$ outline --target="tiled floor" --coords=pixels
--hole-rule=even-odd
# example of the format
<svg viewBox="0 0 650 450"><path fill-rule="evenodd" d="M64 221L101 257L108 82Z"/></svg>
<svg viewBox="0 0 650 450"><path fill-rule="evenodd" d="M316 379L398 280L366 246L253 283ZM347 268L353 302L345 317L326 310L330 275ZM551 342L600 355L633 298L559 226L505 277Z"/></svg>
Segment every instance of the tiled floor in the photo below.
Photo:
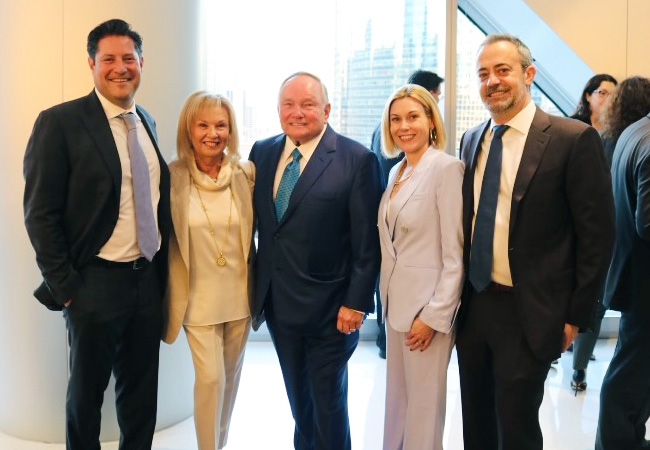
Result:
<svg viewBox="0 0 650 450"><path fill-rule="evenodd" d="M276 357L271 344L264 342L249 342L240 388L230 431L228 450L291 450L293 425ZM568 388L572 371L570 354L565 355L557 366L553 366L547 379L545 396L540 415L545 441L544 448L548 450L582 450L593 449L598 413L600 384L614 350L615 340L600 340L595 351L597 360L590 363L588 375L588 390L575 396ZM349 365L350 385L349 405L354 449L375 450L381 449L381 437L383 425L383 400L385 385L385 360L379 360L374 342L363 341L358 348ZM444 440L446 450L462 450L461 408L455 352L449 368L447 419ZM155 434L153 449L158 450L187 450L196 449L192 418ZM46 444L22 441L0 433L0 450L62 450L65 446L61 444ZM103 444L104 449L117 450L117 442Z"/></svg>

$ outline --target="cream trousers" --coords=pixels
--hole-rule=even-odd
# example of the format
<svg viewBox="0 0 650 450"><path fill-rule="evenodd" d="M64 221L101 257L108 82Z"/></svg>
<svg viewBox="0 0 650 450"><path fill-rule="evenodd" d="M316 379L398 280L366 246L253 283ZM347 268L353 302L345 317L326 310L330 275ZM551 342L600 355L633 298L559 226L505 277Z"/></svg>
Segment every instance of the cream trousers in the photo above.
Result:
<svg viewBox="0 0 650 450"><path fill-rule="evenodd" d="M185 331L192 355L195 374L194 397L194 419L199 450L212 450L223 448L227 442L228 429L236 396L243 364L245 347L251 327L250 317L225 323L205 326L184 326Z"/></svg>

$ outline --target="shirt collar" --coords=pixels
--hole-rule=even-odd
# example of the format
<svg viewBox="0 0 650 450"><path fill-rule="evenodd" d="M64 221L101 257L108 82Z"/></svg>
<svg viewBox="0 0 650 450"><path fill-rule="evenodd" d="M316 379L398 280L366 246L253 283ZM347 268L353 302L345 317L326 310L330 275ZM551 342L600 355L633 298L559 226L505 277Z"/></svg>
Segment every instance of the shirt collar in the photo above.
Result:
<svg viewBox="0 0 650 450"><path fill-rule="evenodd" d="M328 126L327 123L320 134L314 138L304 143L297 147L288 136L286 136L282 159L285 160L292 157L291 154L295 148L298 148L304 160L308 161L313 153L320 142Z"/></svg>
<svg viewBox="0 0 650 450"><path fill-rule="evenodd" d="M107 99L95 88L95 92L98 97L104 111L108 119L111 119L119 116L122 114L130 112L137 116L137 114L135 106L135 102L126 110L114 104Z"/></svg>
<svg viewBox="0 0 650 450"><path fill-rule="evenodd" d="M527 135L531 126L536 110L535 104L531 99L525 107L516 115L509 121L504 125L508 125L509 127L518 131L523 135ZM492 134L495 125L492 123L491 130Z"/></svg>

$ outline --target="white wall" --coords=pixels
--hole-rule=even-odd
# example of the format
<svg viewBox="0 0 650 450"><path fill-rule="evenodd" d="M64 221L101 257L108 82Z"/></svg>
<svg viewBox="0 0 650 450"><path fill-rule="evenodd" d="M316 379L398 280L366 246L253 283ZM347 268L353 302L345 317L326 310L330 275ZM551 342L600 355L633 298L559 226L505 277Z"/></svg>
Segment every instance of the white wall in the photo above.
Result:
<svg viewBox="0 0 650 450"><path fill-rule="evenodd" d="M650 41L650 28L647 21L650 16L650 3L646 0L571 0L558 1L538 0L525 0L528 5L579 55L597 73L609 73L620 80L635 75L650 77L650 59L647 54L647 48Z"/></svg>
<svg viewBox="0 0 650 450"><path fill-rule="evenodd" d="M198 31L199 0L178 1L174 0L105 1L93 0L17 0L0 2L0 147L2 151L2 175L0 179L0 209L3 215L0 236L0 426L3 431L23 438L48 441L62 441L64 436L64 412L67 375L66 331L62 314L48 311L33 298L32 291L41 281L23 224L22 197L24 186L22 175L22 157L33 123L40 111L58 103L85 95L92 90L92 82L85 49L87 33L102 21L116 17L126 20L142 35L145 61L142 84L136 98L157 120L161 150L168 160L175 151L176 122L182 103L188 94L200 88L199 60L201 51ZM189 353L181 339L175 346L162 346L158 426L167 426L191 414L191 395L192 371ZM114 440L117 436L112 394L107 392L103 438Z"/></svg>

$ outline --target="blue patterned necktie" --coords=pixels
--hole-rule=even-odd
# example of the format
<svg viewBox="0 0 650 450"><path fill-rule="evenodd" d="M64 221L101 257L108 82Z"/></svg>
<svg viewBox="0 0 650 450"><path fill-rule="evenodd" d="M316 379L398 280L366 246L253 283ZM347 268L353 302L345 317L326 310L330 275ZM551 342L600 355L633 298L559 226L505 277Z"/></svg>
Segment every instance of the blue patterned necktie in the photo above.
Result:
<svg viewBox="0 0 650 450"><path fill-rule="evenodd" d="M133 113L128 113L120 115L126 124L128 132L127 139L127 143L130 161L137 231L137 237L139 250L146 259L151 261L158 249L158 232L153 211L148 164L142 147L138 139L136 124L136 119Z"/></svg>
<svg viewBox="0 0 650 450"><path fill-rule="evenodd" d="M469 272L469 279L477 293L481 292L490 284L491 280L493 257L493 246L496 210L498 198L502 160L502 136L510 126L503 125L494 127L494 132L483 177L478 208L474 228L473 239L471 245Z"/></svg>
<svg viewBox="0 0 650 450"><path fill-rule="evenodd" d="M275 201L276 215L278 222L281 220L288 206L290 197L294 187L300 175L300 166L299 161L302 156L298 149L296 147L292 153L292 160L286 167L283 173L276 195Z"/></svg>

